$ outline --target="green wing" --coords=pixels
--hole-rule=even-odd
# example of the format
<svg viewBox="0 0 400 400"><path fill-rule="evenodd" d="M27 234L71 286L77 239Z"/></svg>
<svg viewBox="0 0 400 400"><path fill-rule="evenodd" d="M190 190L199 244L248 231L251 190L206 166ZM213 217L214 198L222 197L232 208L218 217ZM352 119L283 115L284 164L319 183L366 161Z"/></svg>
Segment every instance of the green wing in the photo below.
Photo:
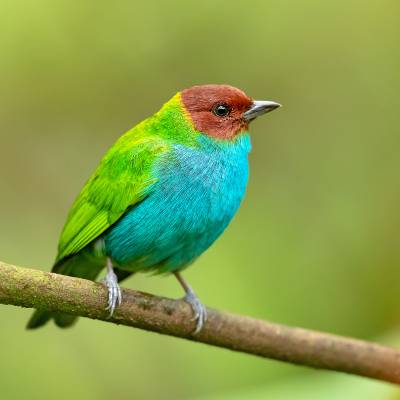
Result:
<svg viewBox="0 0 400 400"><path fill-rule="evenodd" d="M148 195L157 179L152 174L153 164L166 150L165 143L155 136L146 136L143 126L139 125L121 137L111 148L105 156L92 176L86 184L72 206L60 238L56 263L68 256L77 253L100 235L120 218L129 207L139 202Z"/></svg>

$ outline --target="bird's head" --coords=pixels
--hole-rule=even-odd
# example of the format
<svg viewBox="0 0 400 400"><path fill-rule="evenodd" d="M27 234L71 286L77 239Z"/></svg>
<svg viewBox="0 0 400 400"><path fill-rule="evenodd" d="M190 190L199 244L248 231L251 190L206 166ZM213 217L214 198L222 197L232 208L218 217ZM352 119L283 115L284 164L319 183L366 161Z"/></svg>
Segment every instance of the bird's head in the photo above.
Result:
<svg viewBox="0 0 400 400"><path fill-rule="evenodd" d="M215 138L228 140L233 138L242 132L247 130L250 122L259 116L280 107L280 104L272 101L256 101L247 96L244 92L234 87L227 85L202 85L200 86L194 86L181 92L181 100L186 113L189 117L195 129L200 132Z"/></svg>

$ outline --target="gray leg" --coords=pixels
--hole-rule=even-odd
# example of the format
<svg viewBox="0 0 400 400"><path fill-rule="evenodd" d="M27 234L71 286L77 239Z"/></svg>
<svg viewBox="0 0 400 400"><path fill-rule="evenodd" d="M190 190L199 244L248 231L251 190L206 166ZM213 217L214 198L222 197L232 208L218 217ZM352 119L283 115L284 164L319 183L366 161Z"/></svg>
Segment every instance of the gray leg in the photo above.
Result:
<svg viewBox="0 0 400 400"><path fill-rule="evenodd" d="M106 309L110 311L109 317L112 317L116 307L121 304L122 298L121 288L118 284L118 278L114 272L112 263L110 258L107 258L107 273L105 277L102 282L107 286L108 290L108 305Z"/></svg>
<svg viewBox="0 0 400 400"><path fill-rule="evenodd" d="M186 294L184 298L185 301L190 304L194 313L194 319L197 323L193 334L199 333L203 327L205 322L207 318L207 314L205 306L201 303L199 299L191 287L184 279L179 272L174 272L174 274L181 285L185 291Z"/></svg>

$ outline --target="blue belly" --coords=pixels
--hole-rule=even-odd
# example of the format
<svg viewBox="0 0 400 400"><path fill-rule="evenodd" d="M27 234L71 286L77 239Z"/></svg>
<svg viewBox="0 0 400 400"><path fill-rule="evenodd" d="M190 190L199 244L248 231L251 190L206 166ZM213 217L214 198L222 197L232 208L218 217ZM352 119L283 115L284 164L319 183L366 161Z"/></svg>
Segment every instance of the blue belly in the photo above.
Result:
<svg viewBox="0 0 400 400"><path fill-rule="evenodd" d="M207 145L194 149L176 145L156 167L155 174L159 178L149 196L140 203L129 210L104 236L105 251L120 268L131 271L146 270L155 270L159 272L170 272L184 268L200 255L220 236L236 213L245 192L248 176L248 167L247 156L250 149L249 135L243 135L233 143L214 146Z"/></svg>

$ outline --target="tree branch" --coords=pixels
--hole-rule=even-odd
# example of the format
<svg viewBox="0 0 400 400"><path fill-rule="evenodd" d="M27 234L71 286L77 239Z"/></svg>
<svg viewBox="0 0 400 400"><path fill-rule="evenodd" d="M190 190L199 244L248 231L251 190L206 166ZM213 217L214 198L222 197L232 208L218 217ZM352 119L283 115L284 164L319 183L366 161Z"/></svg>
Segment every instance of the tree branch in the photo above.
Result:
<svg viewBox="0 0 400 400"><path fill-rule="evenodd" d="M68 313L134 327L204 343L246 353L307 366L344 372L399 384L400 380L400 351L364 341L298 328L294 328L251 318L208 309L208 318L204 328L198 335L193 336L194 323L190 306L181 300L173 300L135 291L124 289L122 306L118 307L113 317L108 320L108 313L105 309L107 301L107 289L101 284L86 280L14 266L0 262L0 303Z"/></svg>

